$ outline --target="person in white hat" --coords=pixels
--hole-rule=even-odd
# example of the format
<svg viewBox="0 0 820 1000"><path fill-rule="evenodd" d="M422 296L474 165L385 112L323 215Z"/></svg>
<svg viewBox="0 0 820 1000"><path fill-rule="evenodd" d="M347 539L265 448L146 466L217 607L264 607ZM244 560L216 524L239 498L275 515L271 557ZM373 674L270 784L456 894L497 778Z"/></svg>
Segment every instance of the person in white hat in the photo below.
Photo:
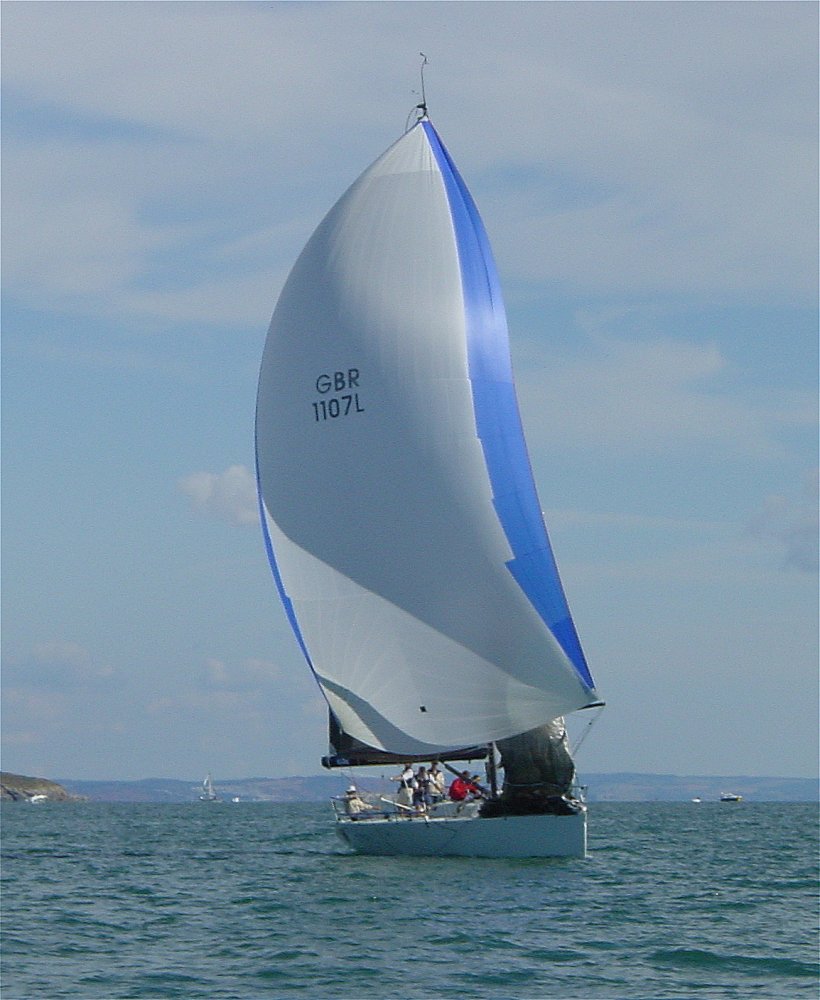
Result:
<svg viewBox="0 0 820 1000"><path fill-rule="evenodd" d="M345 811L350 816L356 816L365 811L373 808L360 797L355 785L350 785L345 794L344 799Z"/></svg>

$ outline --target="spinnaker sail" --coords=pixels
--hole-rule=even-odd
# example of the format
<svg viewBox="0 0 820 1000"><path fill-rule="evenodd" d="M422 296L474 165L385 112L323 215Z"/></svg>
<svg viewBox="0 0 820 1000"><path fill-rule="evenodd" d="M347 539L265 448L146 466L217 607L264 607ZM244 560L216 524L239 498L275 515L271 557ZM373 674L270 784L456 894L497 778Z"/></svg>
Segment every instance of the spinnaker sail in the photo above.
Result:
<svg viewBox="0 0 820 1000"><path fill-rule="evenodd" d="M285 283L270 325L260 372L256 420L257 473L263 530L274 577L291 626L339 729L352 740L387 753L430 757L515 736L598 700L557 571L532 476L513 383L505 313L492 252L476 206L432 124L425 116L373 163L336 203L312 235Z"/></svg>

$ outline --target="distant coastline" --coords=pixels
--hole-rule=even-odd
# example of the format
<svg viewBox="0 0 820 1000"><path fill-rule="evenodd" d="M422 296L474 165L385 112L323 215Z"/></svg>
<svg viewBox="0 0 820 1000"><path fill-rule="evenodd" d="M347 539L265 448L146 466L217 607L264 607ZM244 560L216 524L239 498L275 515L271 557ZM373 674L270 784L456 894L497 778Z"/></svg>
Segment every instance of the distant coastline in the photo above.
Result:
<svg viewBox="0 0 820 1000"><path fill-rule="evenodd" d="M723 792L739 794L746 802L818 802L818 781L811 778L732 776L686 776L629 772L613 773L585 774L581 776L590 803L601 802L689 801L699 798L703 802L718 801ZM326 775L273 778L267 777L232 779L222 779L214 772L216 791L220 798L227 801L238 798L240 802L321 802L343 791L350 778L350 772L340 770ZM198 801L201 791L201 780L147 778L136 781L88 781L60 778L55 786L63 788L67 796L101 802L131 802L178 803ZM383 787L381 771L369 775L360 770L355 779L364 790ZM393 772L389 769L384 769L385 776Z"/></svg>
<svg viewBox="0 0 820 1000"><path fill-rule="evenodd" d="M73 794L59 783L42 778L16 774L9 772L0 772L0 801L13 802L19 801L28 802L51 801L65 802L82 800L84 796Z"/></svg>

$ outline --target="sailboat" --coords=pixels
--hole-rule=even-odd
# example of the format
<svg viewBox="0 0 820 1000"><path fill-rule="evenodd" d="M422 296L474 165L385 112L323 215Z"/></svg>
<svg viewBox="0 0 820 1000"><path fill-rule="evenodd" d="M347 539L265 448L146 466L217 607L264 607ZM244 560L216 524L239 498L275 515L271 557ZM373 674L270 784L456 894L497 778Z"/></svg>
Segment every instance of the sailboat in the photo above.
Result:
<svg viewBox="0 0 820 1000"><path fill-rule="evenodd" d="M199 797L201 801L205 801L212 802L219 801L218 795L216 794L211 774L209 772L202 782L202 790Z"/></svg>
<svg viewBox="0 0 820 1000"><path fill-rule="evenodd" d="M316 229L291 270L275 308L261 362L256 411L256 465L263 536L278 593L298 644L328 704L330 745L322 764L329 768L429 762L484 761L485 779L472 802L444 802L417 811L384 794L353 815L338 808L335 828L346 845L361 853L493 857L584 856L587 842L587 807L576 792L563 716L601 704L560 581L531 472L513 383L505 311L489 241L474 201L422 103L413 123L343 194Z"/></svg>

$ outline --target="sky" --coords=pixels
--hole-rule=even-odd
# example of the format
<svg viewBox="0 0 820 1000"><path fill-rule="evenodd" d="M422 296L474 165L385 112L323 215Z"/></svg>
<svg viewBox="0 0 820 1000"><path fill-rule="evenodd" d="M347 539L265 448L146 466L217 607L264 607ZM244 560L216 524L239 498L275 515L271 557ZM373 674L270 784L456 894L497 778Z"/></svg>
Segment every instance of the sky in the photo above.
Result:
<svg viewBox="0 0 820 1000"><path fill-rule="evenodd" d="M575 622L606 708L587 734L585 718L573 723L579 772L813 776L818 763L817 332L817 6L811 3L4 3L2 10L2 390L2 763L6 771L90 780L317 775L326 745L326 712L279 603L261 539L252 471L256 379L268 323L284 279L307 238L340 194L402 131L419 95L422 51L429 113L479 205L493 245L506 301L520 405L540 497Z"/></svg>

